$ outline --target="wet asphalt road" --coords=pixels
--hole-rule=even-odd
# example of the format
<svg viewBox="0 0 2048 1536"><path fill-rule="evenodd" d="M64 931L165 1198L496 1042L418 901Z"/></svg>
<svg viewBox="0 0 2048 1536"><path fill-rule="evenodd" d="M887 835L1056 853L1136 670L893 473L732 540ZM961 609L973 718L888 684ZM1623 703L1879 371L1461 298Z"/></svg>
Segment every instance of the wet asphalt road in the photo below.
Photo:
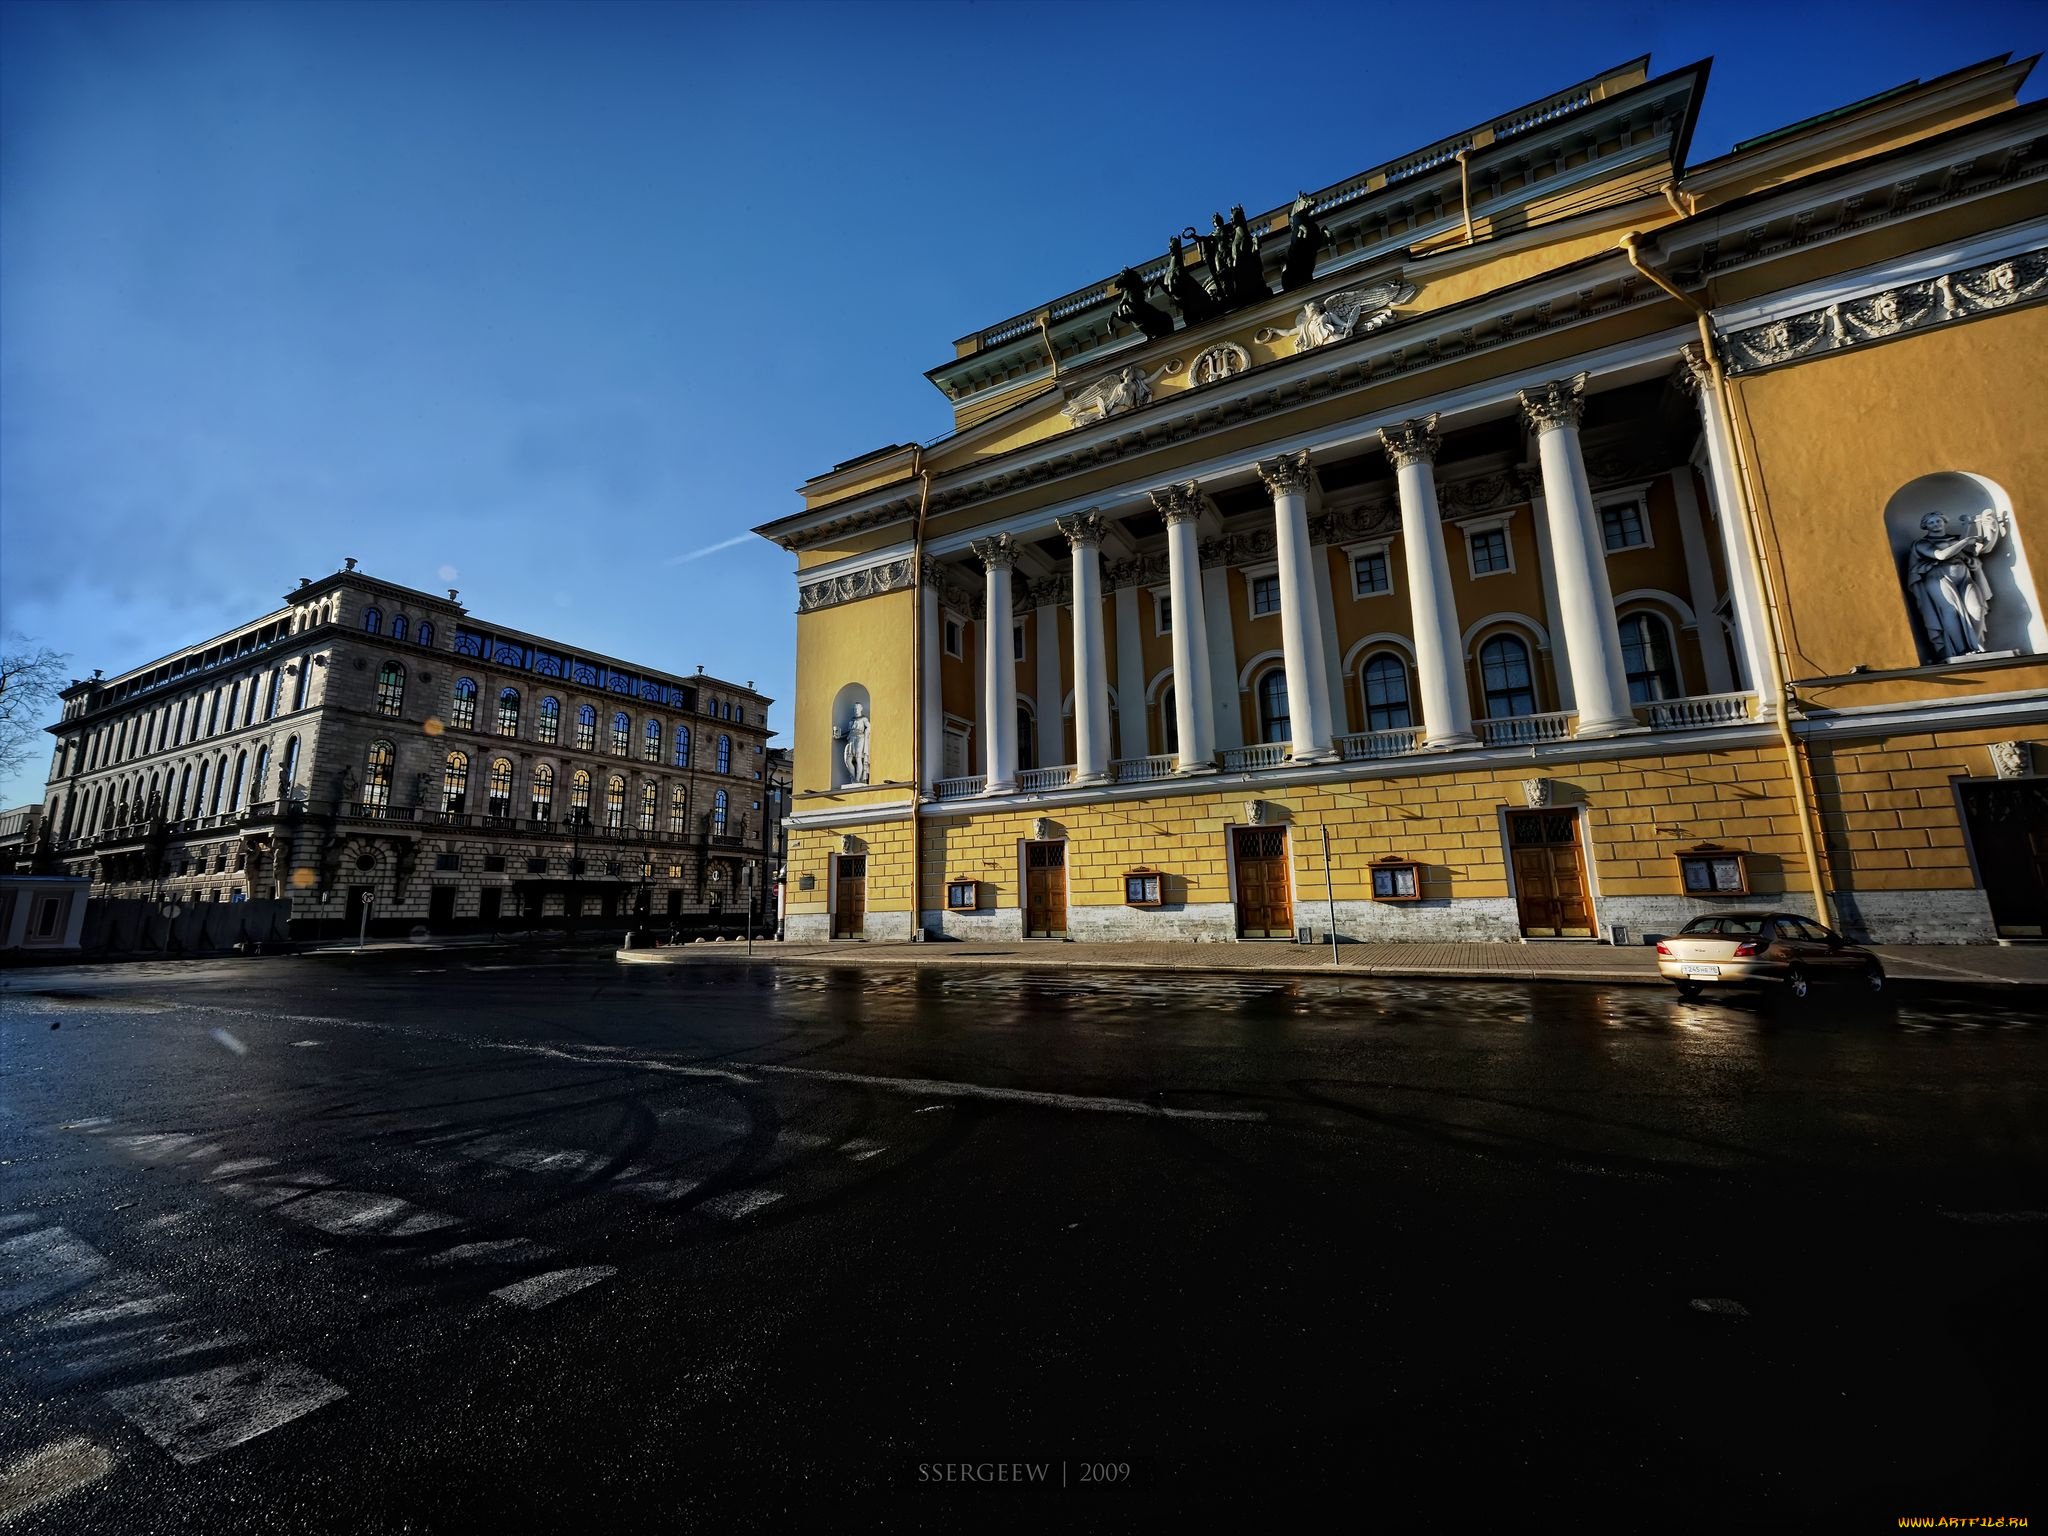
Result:
<svg viewBox="0 0 2048 1536"><path fill-rule="evenodd" d="M1796 1017L1648 989L1139 975L623 968L598 955L509 963L426 953L390 961L282 960L9 974L0 1004L0 1468L45 1448L49 1485L102 1475L7 1524L30 1531L456 1530L637 1521L718 1529L1148 1526L1172 1516L1263 1523L1331 1498L1344 1524L1576 1521L1607 1530L1948 1513L2037 1515L2048 1256L2048 1026L2023 997L1908 992L1878 1014L1820 1005Z"/></svg>

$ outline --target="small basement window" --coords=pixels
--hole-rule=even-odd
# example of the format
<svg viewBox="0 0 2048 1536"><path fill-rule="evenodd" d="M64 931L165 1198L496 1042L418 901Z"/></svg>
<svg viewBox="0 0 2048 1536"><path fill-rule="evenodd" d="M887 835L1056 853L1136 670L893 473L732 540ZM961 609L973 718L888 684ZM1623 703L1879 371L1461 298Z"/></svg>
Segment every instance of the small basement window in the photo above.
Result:
<svg viewBox="0 0 2048 1536"><path fill-rule="evenodd" d="M1418 862L1388 856L1375 862L1370 868L1372 879L1372 896L1375 901L1414 901L1420 899L1420 867Z"/></svg>
<svg viewBox="0 0 2048 1536"><path fill-rule="evenodd" d="M1688 895L1699 896L1745 894L1749 892L1746 869L1746 855L1740 850L1704 843L1678 853L1683 890Z"/></svg>
<svg viewBox="0 0 2048 1536"><path fill-rule="evenodd" d="M972 880L954 880L947 883L947 910L952 911L977 911L979 904L979 882Z"/></svg>
<svg viewBox="0 0 2048 1536"><path fill-rule="evenodd" d="M436 855L435 867L437 871L455 871L459 869L459 855L452 853L442 853Z"/></svg>
<svg viewBox="0 0 2048 1536"><path fill-rule="evenodd" d="M1126 872L1124 876L1125 904L1136 907L1157 907L1163 905L1163 875L1159 872L1141 869Z"/></svg>

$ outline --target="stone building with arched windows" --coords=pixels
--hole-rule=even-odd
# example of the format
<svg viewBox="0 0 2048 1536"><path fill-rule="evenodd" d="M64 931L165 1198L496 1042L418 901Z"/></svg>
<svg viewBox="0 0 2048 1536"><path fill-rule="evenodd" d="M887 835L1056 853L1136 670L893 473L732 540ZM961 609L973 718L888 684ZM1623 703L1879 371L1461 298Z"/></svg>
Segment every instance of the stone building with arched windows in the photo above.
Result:
<svg viewBox="0 0 2048 1536"><path fill-rule="evenodd" d="M792 937L1325 938L1642 938L1719 904L1785 905L1880 941L2042 938L2048 903L2048 630L2030 557L2048 558L2048 103L2017 100L2032 62L1997 58L1747 139L1716 159L1688 160L1707 64L1656 74L1639 58L1256 217L1215 218L1211 233L962 338L929 376L954 413L946 436L855 457L806 483L803 508L757 530L796 555L800 615L787 929Z"/></svg>
<svg viewBox="0 0 2048 1536"><path fill-rule="evenodd" d="M281 608L219 636L110 677L99 673L66 689L42 815L44 865L93 878L93 894L192 902L289 897L294 935L356 934L368 905L373 934L560 927L569 923L692 927L772 920L775 834L767 809L768 699L747 685L660 671L474 618L460 602L377 579L350 562L324 580L303 582Z"/></svg>

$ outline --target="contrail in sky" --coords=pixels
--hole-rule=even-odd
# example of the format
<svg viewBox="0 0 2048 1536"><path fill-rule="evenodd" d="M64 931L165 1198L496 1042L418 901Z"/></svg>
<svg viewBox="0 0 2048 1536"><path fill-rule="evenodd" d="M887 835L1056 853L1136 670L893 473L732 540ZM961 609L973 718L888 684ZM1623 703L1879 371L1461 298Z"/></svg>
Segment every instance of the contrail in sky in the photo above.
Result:
<svg viewBox="0 0 2048 1536"><path fill-rule="evenodd" d="M690 552L668 558L663 564L670 566L681 565L751 541L755 536L750 533L735 536L724 541L700 548Z"/></svg>

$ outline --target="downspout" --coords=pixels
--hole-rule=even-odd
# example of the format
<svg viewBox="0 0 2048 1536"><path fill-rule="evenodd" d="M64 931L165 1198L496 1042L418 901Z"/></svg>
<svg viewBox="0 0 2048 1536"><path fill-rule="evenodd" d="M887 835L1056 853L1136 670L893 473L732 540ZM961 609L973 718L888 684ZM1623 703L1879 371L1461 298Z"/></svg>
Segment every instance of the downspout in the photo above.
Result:
<svg viewBox="0 0 2048 1536"><path fill-rule="evenodd" d="M911 740L913 756L911 836L912 942L922 942L926 936L922 924L922 834L921 807L925 797L927 764L923 760L923 680L924 668L923 637L924 543L931 482L929 472L923 468L921 445L913 448L912 474L922 481L914 531L911 586L913 606L911 633L913 685L910 704Z"/></svg>
<svg viewBox="0 0 2048 1536"><path fill-rule="evenodd" d="M1054 385L1059 384L1060 368L1059 359L1050 332L1048 312L1041 312L1037 317L1042 342L1047 352Z"/></svg>
<svg viewBox="0 0 2048 1536"><path fill-rule="evenodd" d="M1464 245L1470 247L1475 241L1469 175L1468 150L1460 148L1454 156L1459 166L1461 181L1461 203L1464 225Z"/></svg>
<svg viewBox="0 0 2048 1536"><path fill-rule="evenodd" d="M1702 354L1709 371L1708 387L1736 462L1735 489L1751 575L1763 597L1770 696L1775 701L1774 718L1789 769L1798 816L1800 837L1818 917L1824 925L1836 926L1814 832L1816 810L1809 795L1807 765L1789 720L1785 645L1776 590L1762 555L1762 530L1752 490L1751 469L1738 434L1726 379L1707 308L1643 262L1638 251L1639 231L1623 234L1620 244L1633 270L1688 308L1697 320Z"/></svg>

